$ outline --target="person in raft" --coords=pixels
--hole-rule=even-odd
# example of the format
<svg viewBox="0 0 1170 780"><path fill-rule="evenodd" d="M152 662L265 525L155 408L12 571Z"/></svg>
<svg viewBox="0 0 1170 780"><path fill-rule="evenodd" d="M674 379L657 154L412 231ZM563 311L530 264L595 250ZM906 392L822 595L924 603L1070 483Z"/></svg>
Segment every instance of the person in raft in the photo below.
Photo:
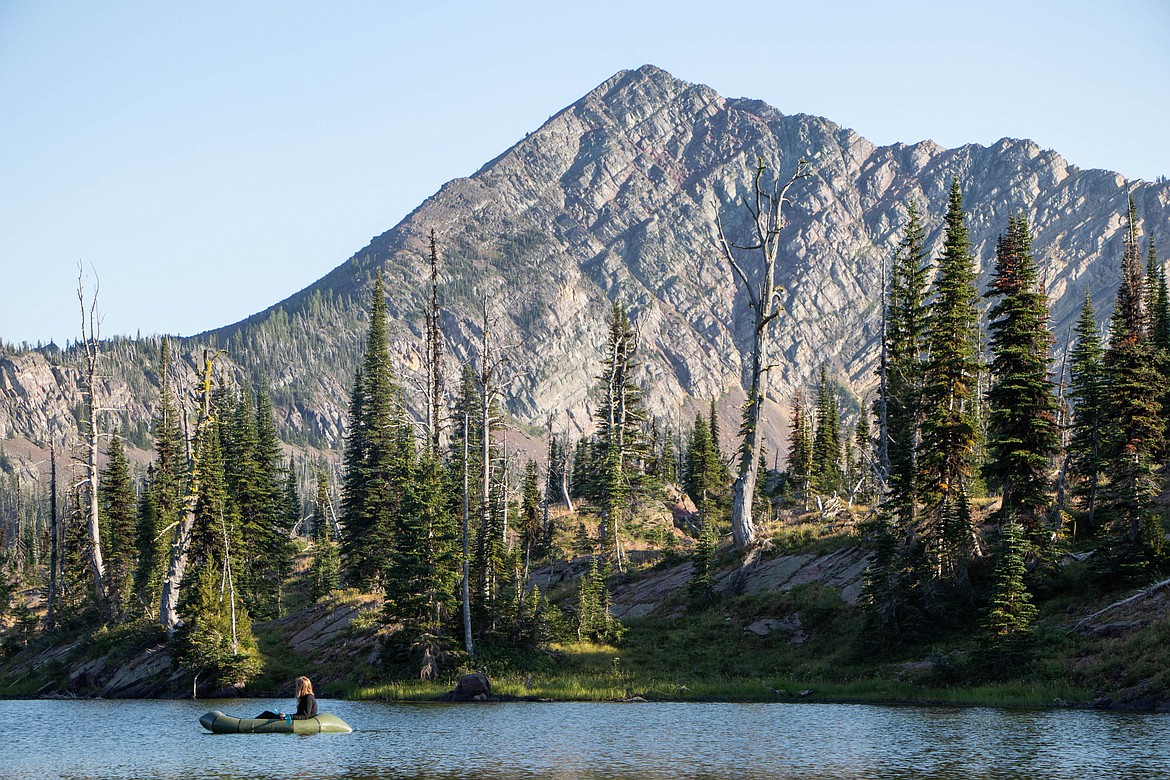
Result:
<svg viewBox="0 0 1170 780"><path fill-rule="evenodd" d="M288 715L267 710L256 717L263 719L305 720L316 717L318 713L317 705L311 682L307 676L298 676L295 681L297 704L296 714Z"/></svg>

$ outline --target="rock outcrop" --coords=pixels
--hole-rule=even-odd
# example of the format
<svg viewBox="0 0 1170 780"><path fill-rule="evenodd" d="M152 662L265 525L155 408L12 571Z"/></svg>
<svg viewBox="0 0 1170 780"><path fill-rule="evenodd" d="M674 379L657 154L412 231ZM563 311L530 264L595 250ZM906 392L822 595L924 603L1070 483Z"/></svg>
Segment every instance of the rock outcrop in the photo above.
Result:
<svg viewBox="0 0 1170 780"><path fill-rule="evenodd" d="M848 547L826 554L783 554L770 557L761 557L746 565L721 571L716 577L715 588L723 594L748 594L768 591L787 592L801 585L821 585L839 590L843 601L848 604L856 604L863 582L864 573L873 554L861 548ZM656 612L678 592L686 588L694 569L689 561L675 566L652 572L614 588L611 594L611 613L617 618L642 618ZM754 632L765 634L778 627L760 624ZM782 626L791 632L799 626L799 620L795 626Z"/></svg>

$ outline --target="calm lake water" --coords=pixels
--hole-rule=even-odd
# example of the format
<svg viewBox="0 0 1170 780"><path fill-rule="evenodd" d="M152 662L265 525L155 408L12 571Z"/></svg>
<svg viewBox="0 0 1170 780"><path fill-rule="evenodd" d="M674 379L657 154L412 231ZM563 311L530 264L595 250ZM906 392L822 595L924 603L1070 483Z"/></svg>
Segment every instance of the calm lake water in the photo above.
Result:
<svg viewBox="0 0 1170 780"><path fill-rule="evenodd" d="M321 709L345 719L356 731L347 735L211 735L201 729L197 717L211 708L242 716L291 705L289 700L213 701L0 701L0 778L15 780L138 778L202 778L267 780L271 778L430 779L463 778L600 778L865 778L1170 778L1170 716L1065 710L1024 711L983 708L934 708L822 704L642 704L520 703L468 705L374 703L321 700Z"/></svg>

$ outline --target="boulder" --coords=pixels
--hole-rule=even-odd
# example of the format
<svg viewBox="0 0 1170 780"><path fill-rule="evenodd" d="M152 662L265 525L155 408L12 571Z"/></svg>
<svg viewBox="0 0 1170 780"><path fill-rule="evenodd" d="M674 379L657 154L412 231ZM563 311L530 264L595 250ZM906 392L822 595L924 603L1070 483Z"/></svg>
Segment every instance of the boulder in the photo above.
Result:
<svg viewBox="0 0 1170 780"><path fill-rule="evenodd" d="M474 673L461 676L452 695L453 701L487 701L491 695L491 685L487 676L481 673Z"/></svg>
<svg viewBox="0 0 1170 780"><path fill-rule="evenodd" d="M749 625L744 629L745 633L749 632L762 637L767 636L774 631L781 630L788 634L789 641L793 644L802 644L807 641L808 635L802 624L799 611L782 619L771 619L765 618L757 620Z"/></svg>
<svg viewBox="0 0 1170 780"><path fill-rule="evenodd" d="M745 628L745 632L750 632L762 637L767 635L780 626L780 621L771 619L761 619L752 623Z"/></svg>

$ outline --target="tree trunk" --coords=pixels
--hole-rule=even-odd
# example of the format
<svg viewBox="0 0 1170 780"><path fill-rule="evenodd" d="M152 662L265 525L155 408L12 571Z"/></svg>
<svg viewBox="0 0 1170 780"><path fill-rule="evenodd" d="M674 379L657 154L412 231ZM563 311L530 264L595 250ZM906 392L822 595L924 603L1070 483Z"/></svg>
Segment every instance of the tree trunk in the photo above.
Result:
<svg viewBox="0 0 1170 780"><path fill-rule="evenodd" d="M807 164L801 159L792 178L782 187L776 186L771 193L764 190L762 179L766 167L762 158L758 158L753 184L754 203L746 206L753 221L754 235L750 244L736 245L726 238L716 204L717 241L722 254L747 293L753 318L753 342L747 396L743 420L739 472L733 483L732 526L734 544L741 549L753 543L756 531L752 516L752 509L758 477L760 455L763 439L762 420L768 380L769 326L781 312L775 276L780 232L784 226L783 209L789 188L798 180L810 175ZM749 252L755 263L749 270L756 279L752 281L732 250Z"/></svg>
<svg viewBox="0 0 1170 780"><path fill-rule="evenodd" d="M181 585L187 563L187 555L195 519L195 512L200 490L199 448L197 440L191 460L191 467L188 485L183 504L183 519L176 527L167 573L163 583L160 604L160 622L168 637L172 637L180 622L177 610ZM201 414L196 431L196 438L201 439L206 433L210 418L210 402L212 367L215 357L209 357L204 349L204 359L201 404Z"/></svg>
<svg viewBox="0 0 1170 780"><path fill-rule="evenodd" d="M222 509L220 513L221 528L224 546L224 554L220 596L222 600L225 589L228 591L230 611L230 621L232 636L231 646L233 654L239 654L239 646L237 632L235 592L230 561L230 545Z"/></svg>
<svg viewBox="0 0 1170 780"><path fill-rule="evenodd" d="M888 485L889 475L888 381L888 324L887 320L888 306L888 295L890 284L890 272L884 271L882 292L881 343L879 370L879 420L878 471L879 488L884 495ZM866 413L863 408L862 414Z"/></svg>
<svg viewBox="0 0 1170 780"><path fill-rule="evenodd" d="M438 293L438 256L435 232L432 228L430 233L431 303L430 311L427 318L427 354L428 366L427 389L429 397L428 420L430 443L433 457L438 459L441 445L442 377L441 367L442 359L442 337Z"/></svg>
<svg viewBox="0 0 1170 780"><path fill-rule="evenodd" d="M82 274L79 267L77 292L82 316L81 341L86 359L82 390L83 402L87 415L86 424L83 428L83 445L86 450L86 478L88 497L89 560L94 582L95 594L99 603L105 603L105 568L101 546L99 519L98 472L98 431L96 423L97 404L95 399L96 389L97 367L99 356L100 319L96 310L96 290L87 309Z"/></svg>
<svg viewBox="0 0 1170 780"><path fill-rule="evenodd" d="M471 627L469 575L469 468L469 415L465 410L464 414L463 461L463 506L462 529L462 608L463 622L465 634L465 648L469 657L474 656L474 650Z"/></svg>
<svg viewBox="0 0 1170 780"><path fill-rule="evenodd" d="M58 574L60 555L60 530L57 499L57 474L55 452L55 445L51 444L50 451L50 554L49 583L45 624L46 630L51 631L55 628L58 593Z"/></svg>
<svg viewBox="0 0 1170 780"><path fill-rule="evenodd" d="M502 517L501 540L506 550L510 552L511 546L508 542L509 498L509 486L507 434L506 426L503 431L502 452L502 499L501 503Z"/></svg>
<svg viewBox="0 0 1170 780"><path fill-rule="evenodd" d="M553 463L552 440L553 442L552 419L551 413L547 419L547 429L549 441L549 454L546 471L546 478L544 494L542 528L542 533L547 536L549 529L549 506L551 502L551 480Z"/></svg>
<svg viewBox="0 0 1170 780"><path fill-rule="evenodd" d="M491 562L491 547L490 528L491 516L490 473L490 408L489 393L490 375L487 365L487 320L485 314L484 351L484 368L481 377L482 395L481 414L481 472L480 497L481 501L480 522L480 537L483 550L483 570L479 575L482 579L482 597L486 602L490 601L494 579Z"/></svg>

